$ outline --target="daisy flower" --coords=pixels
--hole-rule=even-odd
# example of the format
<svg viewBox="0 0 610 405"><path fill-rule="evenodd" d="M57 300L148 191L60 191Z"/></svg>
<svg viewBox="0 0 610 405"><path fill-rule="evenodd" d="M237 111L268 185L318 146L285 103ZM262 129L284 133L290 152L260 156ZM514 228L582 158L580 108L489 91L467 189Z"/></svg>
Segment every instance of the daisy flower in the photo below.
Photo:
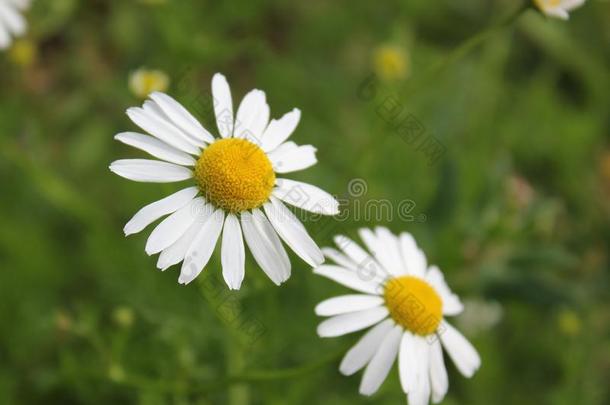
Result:
<svg viewBox="0 0 610 405"><path fill-rule="evenodd" d="M546 15L550 17L553 17L565 20L569 20L569 14L568 12L583 5L585 2L585 0L534 0L535 5Z"/></svg>
<svg viewBox="0 0 610 405"><path fill-rule="evenodd" d="M270 111L264 91L254 89L244 97L234 118L231 92L224 75L216 74L212 80L212 92L219 137L215 137L198 122L182 105L166 94L154 92L142 107L129 108L126 113L132 121L150 135L128 132L117 134L114 139L141 150L161 160L135 159L117 160L110 165L110 170L120 176L134 181L164 183L189 180L193 185L144 207L125 225L125 235L136 233L163 216L169 215L155 227L147 241L145 250L149 256L160 252L157 267L163 270L182 262L179 283L187 284L196 278L208 262L220 237L222 274L230 289L239 289L244 277L245 257L244 239L255 260L272 281L278 285L290 278L291 264L280 238L300 257L313 267L325 261L323 255L302 224L284 203L318 214L333 215L338 214L338 202L329 194L316 186L275 176L305 169L316 163L315 148L310 145L299 146L288 139L299 123L300 111L296 108L280 118L269 121Z"/></svg>
<svg viewBox="0 0 610 405"><path fill-rule="evenodd" d="M0 0L0 50L6 49L11 45L13 38L21 36L25 33L27 26L26 22L22 14L30 5L30 0Z"/></svg>
<svg viewBox="0 0 610 405"><path fill-rule="evenodd" d="M427 405L430 399L435 403L442 401L448 389L448 377L443 358L443 347L463 376L471 377L480 366L480 359L476 349L443 317L457 315L464 309L461 301L448 287L440 270L435 266L428 266L426 258L410 234L406 233L395 236L386 228L379 227L374 230L360 229L360 235L371 254L345 236L334 237L339 250L328 248L322 249L326 257L334 261L337 265L323 265L314 269L315 273L328 278L360 293L340 296L323 301L314 309L317 315L329 317L318 326L317 333L322 337L335 337L372 327L347 353L340 364L340 373L350 376L365 367L359 390L361 394L369 396L376 392L387 376L397 357L401 385L410 405Z"/></svg>

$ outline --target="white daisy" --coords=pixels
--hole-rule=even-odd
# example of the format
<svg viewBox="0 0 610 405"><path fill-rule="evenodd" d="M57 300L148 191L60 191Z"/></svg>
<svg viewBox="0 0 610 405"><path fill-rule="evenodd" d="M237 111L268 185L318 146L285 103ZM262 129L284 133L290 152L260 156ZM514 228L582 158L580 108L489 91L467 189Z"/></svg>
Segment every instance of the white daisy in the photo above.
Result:
<svg viewBox="0 0 610 405"><path fill-rule="evenodd" d="M322 249L326 257L334 261L338 265L323 265L314 269L315 273L331 279L360 293L340 296L325 300L315 307L317 315L329 317L318 326L317 333L322 337L335 337L372 327L347 353L341 362L340 371L345 375L351 375L365 367L360 386L360 393L369 396L376 392L388 374L397 357L401 384L410 405L427 405L430 399L435 403L442 401L448 389L448 379L443 357L442 346L464 376L471 377L480 366L480 359L476 349L443 317L458 315L464 308L458 297L448 287L440 270L435 266L428 267L426 258L410 234L405 233L395 236L388 229L379 227L374 230L360 229L360 235L372 255L345 236L336 236L335 241L340 250L329 248Z"/></svg>
<svg viewBox="0 0 610 405"><path fill-rule="evenodd" d="M144 207L125 225L125 235L139 232L159 218L168 215L150 234L145 249L149 255L160 253L157 267L163 270L182 261L179 283L187 284L197 277L209 260L222 233L221 262L225 281L230 289L239 289L243 279L245 262L244 238L255 260L277 286L289 278L292 266L280 238L299 256L311 266L317 266L324 261L323 255L302 224L283 202L317 214L334 215L338 213L338 203L330 194L310 184L276 177L276 175L305 169L316 163L315 148L310 145L299 146L288 140L300 120L300 111L296 108L279 119L269 120L270 111L264 91L254 89L243 98L234 120L231 92L224 75L216 74L211 81L214 109L220 137L216 138L208 131L181 105L166 94L154 92L141 108L129 108L126 113L134 123L152 136L131 132L119 133L115 139L144 151L161 160L131 159L114 161L109 169L120 176L134 181L163 183L190 180L194 185Z"/></svg>
<svg viewBox="0 0 610 405"><path fill-rule="evenodd" d="M585 0L534 0L534 2L539 9L546 15L550 17L553 17L565 20L569 20L569 14L568 12L583 5L585 2Z"/></svg>
<svg viewBox="0 0 610 405"><path fill-rule="evenodd" d="M21 36L25 33L27 26L26 22L22 14L30 5L30 0L0 0L0 50L6 49L11 45L13 38Z"/></svg>

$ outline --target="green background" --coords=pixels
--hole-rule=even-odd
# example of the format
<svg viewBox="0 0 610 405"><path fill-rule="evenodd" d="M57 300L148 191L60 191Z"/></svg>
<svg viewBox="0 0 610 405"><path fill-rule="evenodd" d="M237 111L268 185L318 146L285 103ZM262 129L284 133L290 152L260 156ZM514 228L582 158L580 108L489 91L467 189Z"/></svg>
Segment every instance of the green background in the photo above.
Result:
<svg viewBox="0 0 610 405"><path fill-rule="evenodd" d="M319 245L329 245L335 233L356 237L358 228L378 224L413 233L432 263L438 264L463 300L481 302L455 323L480 351L483 366L471 381L461 377L449 360L450 390L443 404L610 404L609 218L610 208L610 6L606 1L590 1L566 22L548 19L531 9L507 26L491 32L478 47L459 46L518 8L518 2L505 0L421 1L149 1L57 0L36 2L28 14L29 39L37 45L38 58L28 66L15 65L4 51L0 59L0 403L297 404L405 403L395 368L372 399L357 394L361 374L346 378L337 372L341 355L361 333L333 339L318 339L313 308L320 301L348 290L313 274L306 264L293 255L292 278L280 288L275 287L249 257L242 290L230 293L221 282L219 258L215 256L201 277L187 287L178 285L176 267L161 274L143 250L149 230L125 239L121 227L140 207L184 186L133 183L112 174L107 167L112 160L145 156L113 140L115 133L137 129L124 114L125 108L142 103L127 88L129 73L142 66L164 70L173 82L168 92L190 109L212 131L215 125L198 100L207 98L212 74L223 71L232 86L234 101L254 87L265 90L274 118L298 106L304 114L293 140L318 147L318 165L287 177L311 182L345 199L346 220L304 221ZM403 114L411 114L446 151L437 161L401 136L378 109L389 98L397 100ZM409 55L409 75L405 80L376 81L374 96L362 97L361 84L374 73L374 50L390 43ZM389 200L394 216L375 219L356 211L373 200ZM414 202L413 218L398 218L396 208L404 199ZM501 316L489 323L481 306L501 307ZM349 195L351 180L364 179L367 192Z"/></svg>

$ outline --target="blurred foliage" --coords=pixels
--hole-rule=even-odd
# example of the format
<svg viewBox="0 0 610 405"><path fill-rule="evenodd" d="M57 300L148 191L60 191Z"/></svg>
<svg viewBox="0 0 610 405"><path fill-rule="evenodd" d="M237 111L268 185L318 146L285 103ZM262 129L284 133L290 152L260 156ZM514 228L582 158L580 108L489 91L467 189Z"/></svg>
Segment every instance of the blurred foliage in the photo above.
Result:
<svg viewBox="0 0 610 405"><path fill-rule="evenodd" d="M471 381L463 378L449 365L451 387L444 404L610 404L610 302L609 298L610 130L610 2L591 0L567 22L546 19L531 9L431 78L428 73L448 59L458 45L513 11L518 4L510 0L418 1L181 1L37 0L28 15L29 35L11 51L0 55L0 374L0 403L273 404L405 403L395 370L372 400L358 395L359 376L342 377L337 370L340 356L357 335L321 341L315 334L314 304L346 289L313 275L304 263L293 256L293 277L281 288L275 288L249 258L243 290L229 293L219 280L221 262L217 256L197 283L179 287L176 268L161 274L143 250L147 232L125 239L120 229L138 208L177 189L179 185L134 184L111 174L107 168L111 160L141 155L113 141L113 134L134 128L123 112L141 101L128 90L129 73L143 67L165 71L171 82L169 93L189 107L211 129L214 122L199 110L197 94L207 97L211 76L219 70L228 76L236 101L254 86L265 90L275 118L297 105L304 113L294 140L318 147L319 165L292 178L310 181L343 197L352 178L366 179L366 194L348 201L347 209L366 199L413 200L417 220L406 222L397 217L381 222L395 231L410 230L462 297L499 303L502 316L486 330L464 330L481 353L484 365ZM379 104L393 96L447 150L435 164L397 134L379 114ZM374 99L357 96L363 81L379 68L379 49L401 49L408 71L378 85ZM357 229L374 223L353 215L348 220L308 225L317 241L324 246L339 231L355 237ZM246 321L260 326L256 340L243 325ZM237 316L224 308L227 301L239 306Z"/></svg>

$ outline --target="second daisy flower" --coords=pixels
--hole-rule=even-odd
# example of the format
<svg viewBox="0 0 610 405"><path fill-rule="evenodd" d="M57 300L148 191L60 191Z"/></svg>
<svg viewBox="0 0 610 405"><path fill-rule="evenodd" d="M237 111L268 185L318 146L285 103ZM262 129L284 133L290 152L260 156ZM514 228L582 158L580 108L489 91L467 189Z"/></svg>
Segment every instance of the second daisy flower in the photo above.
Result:
<svg viewBox="0 0 610 405"><path fill-rule="evenodd" d="M431 398L434 403L442 401L448 389L448 378L443 357L443 347L463 376L471 377L480 366L480 358L473 346L443 317L457 315L464 309L461 301L448 287L440 270L435 266L428 266L426 257L410 234L405 233L395 236L387 228L379 227L374 230L360 229L360 235L370 254L349 238L342 236L334 237L339 250L324 247L323 253L337 265L321 265L313 271L361 293L340 296L323 301L314 309L318 315L330 317L318 326L318 334L322 337L335 337L372 327L348 352L341 362L340 371L345 375L351 375L364 368L364 372L360 386L360 394L371 395L377 391L389 373L397 357L401 385L410 405L427 405Z"/></svg>

